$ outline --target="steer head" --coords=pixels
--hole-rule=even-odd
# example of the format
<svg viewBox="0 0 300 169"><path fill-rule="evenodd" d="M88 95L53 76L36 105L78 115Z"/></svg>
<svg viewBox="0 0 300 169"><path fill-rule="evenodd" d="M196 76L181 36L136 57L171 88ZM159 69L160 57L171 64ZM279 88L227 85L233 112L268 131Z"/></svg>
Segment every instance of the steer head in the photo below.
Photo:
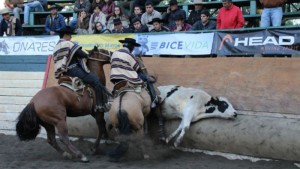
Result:
<svg viewBox="0 0 300 169"><path fill-rule="evenodd" d="M218 117L228 119L233 119L238 116L237 115L236 111L237 112L233 107L231 103L229 102L227 98L223 97L211 97L211 100L205 104L206 110L206 114L211 117Z"/></svg>

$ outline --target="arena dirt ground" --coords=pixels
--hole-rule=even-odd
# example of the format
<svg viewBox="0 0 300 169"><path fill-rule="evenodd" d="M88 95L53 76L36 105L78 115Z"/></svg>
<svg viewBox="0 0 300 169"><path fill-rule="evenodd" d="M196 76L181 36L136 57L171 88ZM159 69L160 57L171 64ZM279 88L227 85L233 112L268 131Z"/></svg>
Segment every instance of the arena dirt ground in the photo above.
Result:
<svg viewBox="0 0 300 169"><path fill-rule="evenodd" d="M223 157L207 155L202 153L189 153L173 149L165 145L153 145L146 147L149 155L149 159L139 160L128 158L116 163L114 162L109 162L106 153L115 145L101 144L101 150L99 155L93 155L89 148L93 146L91 142L84 140L79 140L73 141L74 145L87 155L90 161L89 163L82 163L76 160L64 159L51 147L47 143L45 139L41 138L37 138L36 140L27 142L20 142L16 136L6 135L0 133L0 169L42 169L46 168L53 169L61 169L65 168L72 169L91 169L95 168L99 169L106 168L112 169L119 168L133 169L134 168L138 169L142 168L165 169L169 168L172 169L249 169L299 169L293 162L283 161L264 161L252 162L248 160L229 160ZM137 152L132 151L134 155Z"/></svg>

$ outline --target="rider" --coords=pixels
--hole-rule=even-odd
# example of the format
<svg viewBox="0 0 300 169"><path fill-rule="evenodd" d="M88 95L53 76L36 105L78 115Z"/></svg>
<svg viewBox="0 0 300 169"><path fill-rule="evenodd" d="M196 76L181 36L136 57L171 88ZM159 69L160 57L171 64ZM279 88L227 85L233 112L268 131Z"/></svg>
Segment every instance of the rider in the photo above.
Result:
<svg viewBox="0 0 300 169"><path fill-rule="evenodd" d="M82 47L75 43L71 41L73 30L68 26L60 31L59 32L60 39L54 49L53 57L55 65L55 77L58 78L62 76L67 76L76 77L80 78L83 82L91 85L95 89L96 95L96 105L94 110L95 112L99 111L102 112L110 110L110 106L108 103L108 96L109 94L105 87L101 84L100 80L97 75L89 71L85 63L88 56L85 52L82 51Z"/></svg>
<svg viewBox="0 0 300 169"><path fill-rule="evenodd" d="M151 99L152 101L151 108L155 108L159 102L159 98L155 90L153 85L149 80L148 75L143 72L144 68L141 59L133 55L132 52L134 49L134 47L140 47L141 45L137 43L135 39L130 38L126 38L123 40L119 40L119 42L123 44L123 48L113 53L111 60L111 74L110 76L111 82L115 84L123 80L129 81L127 82L137 85L141 85L145 80L147 83L147 87L150 92Z"/></svg>

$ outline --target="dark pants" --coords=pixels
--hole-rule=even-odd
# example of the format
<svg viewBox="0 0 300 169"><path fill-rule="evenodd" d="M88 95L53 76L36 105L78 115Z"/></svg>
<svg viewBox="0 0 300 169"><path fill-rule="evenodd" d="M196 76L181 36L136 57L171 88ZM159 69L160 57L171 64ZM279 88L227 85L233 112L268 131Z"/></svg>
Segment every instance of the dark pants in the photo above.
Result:
<svg viewBox="0 0 300 169"><path fill-rule="evenodd" d="M80 78L83 82L90 85L95 89L96 95L96 104L99 105L103 106L104 104L108 102L107 96L105 92L105 87L102 85L98 76L91 72L89 73L85 72L81 67L77 66L75 66L75 67L68 70L64 75L70 76L72 77L76 77Z"/></svg>

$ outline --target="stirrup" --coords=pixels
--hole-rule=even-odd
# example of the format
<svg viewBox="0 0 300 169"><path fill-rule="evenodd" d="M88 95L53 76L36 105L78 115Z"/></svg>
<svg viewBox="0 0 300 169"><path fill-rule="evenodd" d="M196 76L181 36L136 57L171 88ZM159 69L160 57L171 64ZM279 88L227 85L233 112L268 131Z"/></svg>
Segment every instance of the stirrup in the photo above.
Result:
<svg viewBox="0 0 300 169"><path fill-rule="evenodd" d="M160 97L158 96L157 95L153 101L152 100L151 107L152 109L157 108L155 107L159 104L160 100Z"/></svg>
<svg viewBox="0 0 300 169"><path fill-rule="evenodd" d="M96 105L94 109L94 112L106 112L110 110L111 106L111 104L107 103L103 104L105 105L99 106L101 105Z"/></svg>

